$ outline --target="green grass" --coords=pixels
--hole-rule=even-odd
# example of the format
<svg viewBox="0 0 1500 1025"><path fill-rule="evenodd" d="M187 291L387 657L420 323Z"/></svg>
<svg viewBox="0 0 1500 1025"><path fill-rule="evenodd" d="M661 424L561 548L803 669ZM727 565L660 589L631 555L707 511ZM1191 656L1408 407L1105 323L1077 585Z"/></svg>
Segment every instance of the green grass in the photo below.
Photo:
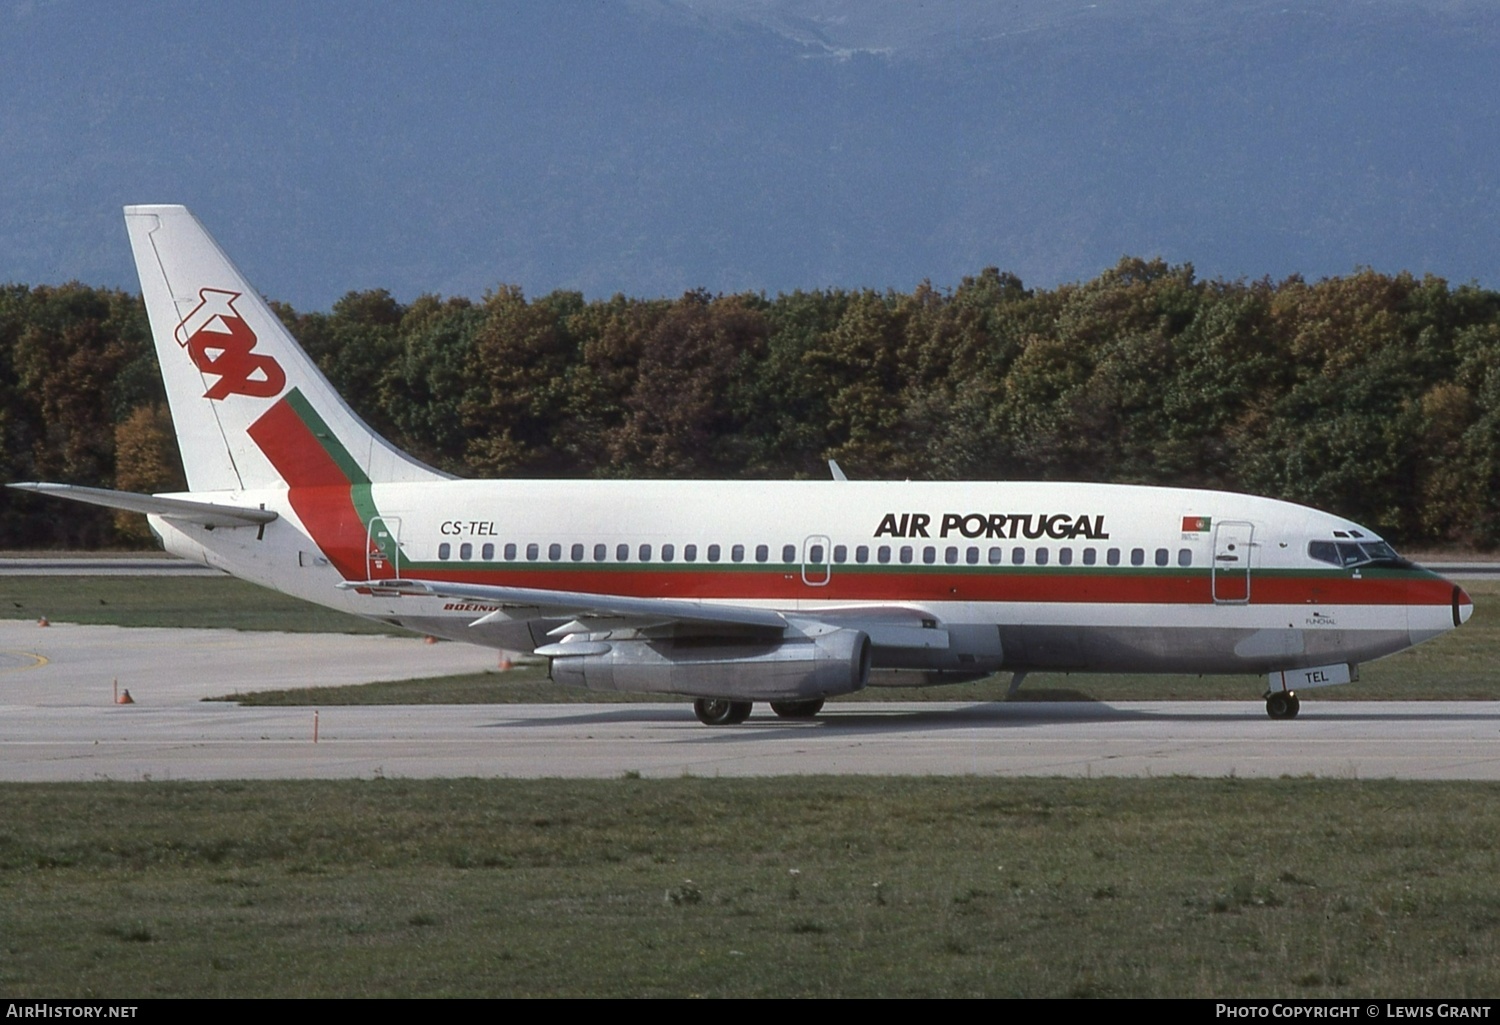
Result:
<svg viewBox="0 0 1500 1025"><path fill-rule="evenodd" d="M1500 822L1491 785L1352 781L876 779L622 780L608 781L405 781L0 785L0 992L8 996L883 996L1492 997L1500 990Z"/></svg>
<svg viewBox="0 0 1500 1025"><path fill-rule="evenodd" d="M47 619L56 622L135 627L222 628L306 632L411 635L407 632L306 602L229 577L5 576L0 577L0 619Z"/></svg>

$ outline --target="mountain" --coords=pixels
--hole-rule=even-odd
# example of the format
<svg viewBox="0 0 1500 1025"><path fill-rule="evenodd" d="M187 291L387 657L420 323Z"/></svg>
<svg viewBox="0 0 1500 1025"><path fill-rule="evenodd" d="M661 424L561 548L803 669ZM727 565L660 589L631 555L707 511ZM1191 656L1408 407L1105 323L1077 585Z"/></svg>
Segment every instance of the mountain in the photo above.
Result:
<svg viewBox="0 0 1500 1025"><path fill-rule="evenodd" d="M1138 0L904 3L891 0L638 0L628 3L426 5L364 2L110 5L10 0L0 17L0 280L136 286L118 210L128 202L187 202L272 297L322 310L347 290L384 287L407 299L426 291L476 296L504 281L536 294L559 288L638 295L841 286L908 289L924 278L944 286L994 264L1042 287L1092 276L1127 253L1193 263L1200 274L1230 278L1339 275L1364 265L1500 286L1500 11L1476 0Z"/></svg>

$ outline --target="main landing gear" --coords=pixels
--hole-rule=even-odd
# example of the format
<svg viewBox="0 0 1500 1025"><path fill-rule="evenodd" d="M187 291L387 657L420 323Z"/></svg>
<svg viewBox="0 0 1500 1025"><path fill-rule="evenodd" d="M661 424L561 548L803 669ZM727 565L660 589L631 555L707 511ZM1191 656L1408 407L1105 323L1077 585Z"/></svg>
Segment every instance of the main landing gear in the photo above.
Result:
<svg viewBox="0 0 1500 1025"><path fill-rule="evenodd" d="M1273 719L1288 719L1295 718L1300 710L1300 702L1293 691L1274 691L1266 695L1266 709L1269 716Z"/></svg>
<svg viewBox="0 0 1500 1025"><path fill-rule="evenodd" d="M727 699L696 699L693 706L695 714L702 723L713 726L740 724L749 717L753 706L752 702L731 701ZM818 698L798 701L771 702L770 707L778 717L793 719L812 719L823 709L824 699Z"/></svg>
<svg viewBox="0 0 1500 1025"><path fill-rule="evenodd" d="M693 706L695 714L702 724L713 726L742 724L749 716L753 706L752 702L740 702L723 699L696 699Z"/></svg>
<svg viewBox="0 0 1500 1025"><path fill-rule="evenodd" d="M810 719L816 717L826 702L821 698L798 701L771 702L770 706L776 715L783 718L800 719Z"/></svg>

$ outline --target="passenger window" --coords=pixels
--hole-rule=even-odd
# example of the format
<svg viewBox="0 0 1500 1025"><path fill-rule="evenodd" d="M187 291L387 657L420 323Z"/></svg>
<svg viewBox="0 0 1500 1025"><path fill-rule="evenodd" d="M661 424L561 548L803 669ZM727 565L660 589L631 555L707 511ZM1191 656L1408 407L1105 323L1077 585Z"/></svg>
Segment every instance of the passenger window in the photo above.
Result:
<svg viewBox="0 0 1500 1025"><path fill-rule="evenodd" d="M1145 553L1143 549L1137 548L1131 550L1131 566L1143 566L1145 562Z"/></svg>
<svg viewBox="0 0 1500 1025"><path fill-rule="evenodd" d="M570 554L573 561L582 561L585 556L585 547L581 542L572 544Z"/></svg>
<svg viewBox="0 0 1500 1025"><path fill-rule="evenodd" d="M688 562L696 561L697 557L697 546L693 544L684 545L683 552L683 561Z"/></svg>
<svg viewBox="0 0 1500 1025"><path fill-rule="evenodd" d="M1035 560L1037 565L1046 565L1049 560L1049 549L1045 547L1041 547L1036 550Z"/></svg>
<svg viewBox="0 0 1500 1025"><path fill-rule="evenodd" d="M1019 566L1025 564L1025 549L1020 547L1015 547L1012 551L1012 563Z"/></svg>
<svg viewBox="0 0 1500 1025"><path fill-rule="evenodd" d="M755 561L759 563L764 563L768 561L769 557L769 545L761 544L756 546L755 553Z"/></svg>
<svg viewBox="0 0 1500 1025"><path fill-rule="evenodd" d="M512 561L516 558L517 552L517 545L514 543L507 543L504 547L504 559L508 561Z"/></svg>
<svg viewBox="0 0 1500 1025"><path fill-rule="evenodd" d="M946 564L957 564L959 559L959 552L957 547L949 546L944 550L944 560Z"/></svg>
<svg viewBox="0 0 1500 1025"><path fill-rule="evenodd" d="M835 545L833 549L833 561L838 564L844 564L847 560L847 546L843 545Z"/></svg>
<svg viewBox="0 0 1500 1025"><path fill-rule="evenodd" d="M720 561L721 551L720 545L716 544L710 544L707 548L707 560L712 563L716 563Z"/></svg>
<svg viewBox="0 0 1500 1025"><path fill-rule="evenodd" d="M488 561L493 560L495 549L494 543L485 543L481 550L481 555L483 560Z"/></svg>
<svg viewBox="0 0 1500 1025"><path fill-rule="evenodd" d="M899 559L902 564L910 564L913 560L913 550L912 546L901 546L899 554Z"/></svg>
<svg viewBox="0 0 1500 1025"><path fill-rule="evenodd" d="M607 558L607 545L603 543L598 543L594 545L593 556L594 561L605 561Z"/></svg>
<svg viewBox="0 0 1500 1025"><path fill-rule="evenodd" d="M808 559L809 564L823 564L825 561L825 552L824 548L820 543L809 546Z"/></svg>
<svg viewBox="0 0 1500 1025"><path fill-rule="evenodd" d="M1065 547L1059 551L1059 565L1071 565L1073 560L1073 553L1071 548Z"/></svg>
<svg viewBox="0 0 1500 1025"><path fill-rule="evenodd" d="M737 544L731 547L731 558L733 562L740 563L744 561L745 555L745 546L741 544Z"/></svg>
<svg viewBox="0 0 1500 1025"><path fill-rule="evenodd" d="M980 550L976 547L968 547L965 554L966 563L970 565L976 565L980 560Z"/></svg>
<svg viewBox="0 0 1500 1025"><path fill-rule="evenodd" d="M624 562L629 560L629 545L625 543L617 544L616 551L616 561Z"/></svg>
<svg viewBox="0 0 1500 1025"><path fill-rule="evenodd" d="M868 563L869 559L870 551L868 546L861 545L856 547L855 554L855 561L860 564Z"/></svg>
<svg viewBox="0 0 1500 1025"><path fill-rule="evenodd" d="M890 564L892 551L890 546L883 546L878 547L877 557L879 564Z"/></svg>
<svg viewBox="0 0 1500 1025"><path fill-rule="evenodd" d="M1178 550L1178 565L1182 567L1187 567L1192 565L1192 550L1185 548Z"/></svg>
<svg viewBox="0 0 1500 1025"><path fill-rule="evenodd" d="M664 562L671 562L674 560L675 550L674 545L670 543L666 543L661 546L661 557Z"/></svg>
<svg viewBox="0 0 1500 1025"><path fill-rule="evenodd" d="M1121 553L1119 549L1112 548L1107 551L1107 562L1109 566L1116 566L1120 565L1121 559Z"/></svg>
<svg viewBox="0 0 1500 1025"><path fill-rule="evenodd" d="M792 564L797 562L797 550L795 545L788 544L783 546L782 559L784 563Z"/></svg>
<svg viewBox="0 0 1500 1025"><path fill-rule="evenodd" d="M451 555L451 544L447 542L441 542L438 548L438 556L440 560L448 560Z"/></svg>
<svg viewBox="0 0 1500 1025"><path fill-rule="evenodd" d="M932 546L924 546L923 550L922 559L924 564L933 564L936 560L936 549Z"/></svg>
<svg viewBox="0 0 1500 1025"><path fill-rule="evenodd" d="M988 550L988 562L992 565L1000 565L1003 561L1003 550L999 547L990 547Z"/></svg>
<svg viewBox="0 0 1500 1025"><path fill-rule="evenodd" d="M461 560L467 561L472 558L473 550L472 543L465 542L460 545L459 556Z"/></svg>
<svg viewBox="0 0 1500 1025"><path fill-rule="evenodd" d="M562 546L557 543L551 543L548 549L548 558L552 561L560 561L562 556Z"/></svg>
<svg viewBox="0 0 1500 1025"><path fill-rule="evenodd" d="M1164 548L1160 548L1155 551L1155 565L1159 567L1166 567L1169 563L1169 551Z"/></svg>
<svg viewBox="0 0 1500 1025"><path fill-rule="evenodd" d="M638 549L638 560L644 563L650 563L652 555L652 546L649 544L641 544Z"/></svg>
<svg viewBox="0 0 1500 1025"><path fill-rule="evenodd" d="M1091 548L1082 550L1082 561L1084 565L1091 566L1095 565L1097 561L1097 551Z"/></svg>
<svg viewBox="0 0 1500 1025"><path fill-rule="evenodd" d="M536 543L528 543L526 550L526 558L533 561L538 560L540 553L539 545Z"/></svg>

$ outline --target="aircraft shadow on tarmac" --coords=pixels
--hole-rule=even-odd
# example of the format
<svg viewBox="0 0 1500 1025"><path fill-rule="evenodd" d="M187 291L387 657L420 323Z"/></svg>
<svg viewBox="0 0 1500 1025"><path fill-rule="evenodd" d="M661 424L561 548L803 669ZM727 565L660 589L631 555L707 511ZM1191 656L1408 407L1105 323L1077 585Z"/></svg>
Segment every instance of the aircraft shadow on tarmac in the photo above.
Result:
<svg viewBox="0 0 1500 1025"><path fill-rule="evenodd" d="M1265 718L1259 702L1223 701L1223 712L1152 710L1116 707L1104 701L984 701L960 707L947 704L930 708L913 707L912 703L893 703L889 709L831 703L815 719L791 720L760 712L739 726L711 728L698 724L689 705L668 709L658 705L625 704L594 706L553 716L519 718L489 723L490 728L554 727L562 725L689 724L696 728L691 740L751 741L817 730L849 735L944 730L967 730L975 727L1010 728L1064 724L1150 722L1247 722L1258 728L1297 729L1299 722L1278 722ZM1368 711L1370 703L1361 703L1357 710L1342 702L1329 701L1303 707L1303 718L1325 722L1473 722L1479 719L1500 722L1500 704L1474 701L1471 706L1493 706L1495 711L1473 712L1438 711L1413 713L1410 702L1388 712Z"/></svg>

